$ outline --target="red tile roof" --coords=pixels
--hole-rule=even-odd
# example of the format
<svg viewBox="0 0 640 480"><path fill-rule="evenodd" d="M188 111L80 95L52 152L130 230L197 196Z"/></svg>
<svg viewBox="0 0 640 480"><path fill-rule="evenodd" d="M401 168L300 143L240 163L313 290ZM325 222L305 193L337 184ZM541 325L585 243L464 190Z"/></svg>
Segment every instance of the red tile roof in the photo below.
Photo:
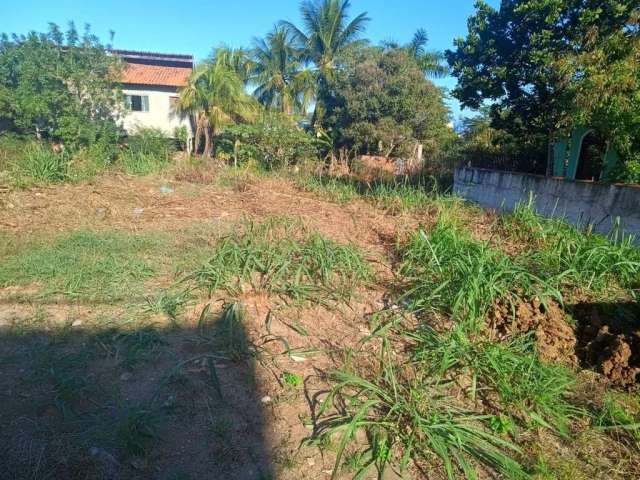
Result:
<svg viewBox="0 0 640 480"><path fill-rule="evenodd" d="M133 63L126 63L121 79L121 83L128 84L153 85L179 87L186 86L188 78L192 71L192 68L187 68L171 66L150 65Z"/></svg>

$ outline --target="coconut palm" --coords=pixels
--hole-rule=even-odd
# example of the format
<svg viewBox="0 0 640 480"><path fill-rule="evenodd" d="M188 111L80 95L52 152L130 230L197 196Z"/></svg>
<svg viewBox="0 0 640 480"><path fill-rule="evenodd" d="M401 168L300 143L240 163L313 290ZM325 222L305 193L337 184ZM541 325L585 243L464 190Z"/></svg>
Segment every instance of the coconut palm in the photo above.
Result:
<svg viewBox="0 0 640 480"><path fill-rule="evenodd" d="M446 76L449 72L448 67L446 66L444 54L442 52L431 50L427 50L428 39L428 35L425 29L418 29L415 33L411 41L407 44L401 45L396 42L390 41L384 42L383 46L387 48L396 48L404 50L409 56L415 60L418 66L426 76L434 78L441 78Z"/></svg>
<svg viewBox="0 0 640 480"><path fill-rule="evenodd" d="M236 73L245 84L249 83L253 66L250 53L247 49L241 48L229 48L225 46L214 48L210 58L210 63L221 63Z"/></svg>
<svg viewBox="0 0 640 480"><path fill-rule="evenodd" d="M204 148L202 152L203 156L212 156L214 152L214 145L215 137L223 126L241 120L247 121L253 119L255 115L254 101L245 92L243 82L237 74L222 62L213 63L207 62L197 66L189 78L187 86L179 91L178 110L181 114L192 116L195 127L195 153L200 148L203 134L205 138Z"/></svg>
<svg viewBox="0 0 640 480"><path fill-rule="evenodd" d="M305 57L314 63L316 68L316 78L318 89L318 96L314 115L316 123L322 116L323 106L322 92L323 88L333 77L339 56L354 45L369 20L366 13L359 14L353 20L349 21L348 13L350 6L350 0L304 0L300 7L303 27L299 28L291 22L284 21L280 24L291 31L295 39L304 50Z"/></svg>
<svg viewBox="0 0 640 480"><path fill-rule="evenodd" d="M256 87L253 93L254 97L263 105L289 115L305 112L313 93L314 81L312 72L304 66L302 50L295 45L291 30L282 26L277 26L263 39L255 39L252 54L252 82Z"/></svg>

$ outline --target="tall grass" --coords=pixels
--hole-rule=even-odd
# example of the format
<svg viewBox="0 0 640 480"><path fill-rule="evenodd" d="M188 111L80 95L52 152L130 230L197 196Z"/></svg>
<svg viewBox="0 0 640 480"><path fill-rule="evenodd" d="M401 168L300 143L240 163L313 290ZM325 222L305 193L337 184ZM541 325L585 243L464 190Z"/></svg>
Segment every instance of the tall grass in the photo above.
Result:
<svg viewBox="0 0 640 480"><path fill-rule="evenodd" d="M315 233L308 232L302 224L285 218L277 217L258 223L248 221L236 226L234 230L217 242L212 256L189 277L210 291L224 289L233 294L237 294L247 287L289 297L296 300L348 299L359 284L371 279L371 270L361 253L354 246L338 244Z"/></svg>
<svg viewBox="0 0 640 480"><path fill-rule="evenodd" d="M416 369L407 364L399 364L385 340L376 368L369 369L365 375L343 371L333 372L332 377L336 384L322 403L319 413L324 416L315 433L315 438L323 444L338 439L337 456L332 478L336 478L347 447L358 448L357 433L364 432L369 444L360 454L361 464L355 478L362 478L369 469L376 467L381 474L389 463L397 464L401 472L406 470L411 460L422 466L434 467L434 458L450 480L462 473L468 478L476 478L475 461L511 478L525 478L525 471L511 456L519 451L511 442L484 427L491 417L469 411L447 394L443 386L424 370ZM338 406L335 414L325 414L332 406Z"/></svg>
<svg viewBox="0 0 640 480"><path fill-rule="evenodd" d="M419 230L400 251L401 261L399 272L403 279L405 290L404 297L413 311L438 310L451 315L455 321L464 321L475 324L484 317L495 301L499 299L514 305L526 298L538 297L560 299L560 293L546 282L513 261L506 255L485 243L474 240L467 232L441 217L429 233Z"/></svg>
<svg viewBox="0 0 640 480"><path fill-rule="evenodd" d="M379 207L393 213L416 210L432 205L439 197L437 182L431 178L387 180L377 180L369 182L346 176L338 177L334 176L309 174L296 179L298 186L304 190L311 191L326 197L335 202L342 204L347 203L358 197L364 198Z"/></svg>
<svg viewBox="0 0 640 480"><path fill-rule="evenodd" d="M536 214L531 202L519 204L511 215L504 216L501 220L502 231L508 236L530 247L523 256L522 263L535 273L562 288L576 288L589 291L602 292L616 283L623 288L633 290L637 296L640 286L640 248L633 243L633 238L615 231L608 237L577 228L557 219L545 219Z"/></svg>
<svg viewBox="0 0 640 480"><path fill-rule="evenodd" d="M139 129L132 135L128 136L126 147L118 158L118 162L122 169L127 173L137 175L149 174L160 170L169 164L175 151L175 147L174 143L165 133L158 129L148 128Z"/></svg>
<svg viewBox="0 0 640 480"><path fill-rule="evenodd" d="M499 399L499 405L494 406L503 411L511 411L526 426L536 425L548 428L564 436L568 435L571 419L585 413L570 403L568 399L576 378L571 371L561 365L542 362L537 354L530 336L521 336L499 343L481 340L472 340L460 326L450 332L438 333L426 324L406 335L414 342L413 358L418 368L425 369L438 378L458 378L471 373L471 386L468 393L471 398L481 397L490 399L494 393Z"/></svg>
<svg viewBox="0 0 640 480"><path fill-rule="evenodd" d="M13 159L12 168L13 174L20 184L39 183L48 183L61 182L67 179L70 156L68 153L56 153L47 145L36 142L30 142L25 145L24 151L20 155Z"/></svg>

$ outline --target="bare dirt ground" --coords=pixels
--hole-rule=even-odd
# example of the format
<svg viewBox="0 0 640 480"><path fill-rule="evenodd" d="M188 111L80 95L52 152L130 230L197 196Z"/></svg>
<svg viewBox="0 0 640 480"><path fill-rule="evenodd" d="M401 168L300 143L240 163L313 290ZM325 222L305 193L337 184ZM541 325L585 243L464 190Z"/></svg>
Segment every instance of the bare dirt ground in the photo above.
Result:
<svg viewBox="0 0 640 480"><path fill-rule="evenodd" d="M0 193L0 223L4 231L19 235L43 232L51 233L82 228L117 228L136 231L151 230L179 231L193 225L231 223L244 217L259 218L277 215L299 217L309 226L336 241L348 241L376 252L382 252L388 239L393 237L396 225L408 228L417 223L414 217L396 217L390 222L388 216L363 201L355 201L343 206L321 200L310 194L302 193L287 181L274 178L260 179L259 183L250 179L238 180L238 184L225 188L213 185L197 184L153 177L138 178L119 175L101 176L90 183L66 184ZM169 186L173 191L169 193L161 193L161 186Z"/></svg>
<svg viewBox="0 0 640 480"><path fill-rule="evenodd" d="M4 405L2 442L6 442L5 473L21 476L20 468L29 465L28 475L37 478L182 478L269 479L329 478L334 460L311 445L299 449L301 442L311 434L313 396L327 389L326 373L343 362L346 348L358 349L358 340L368 333L368 315L384 307L384 292L381 287L364 288L349 305L299 307L281 304L280 300L248 292L239 299L247 310L244 323L246 342L259 352L237 361L217 360L214 367L220 384L221 398L211 393L210 368L204 355L211 347L200 335L200 316L208 298L197 299L178 320L180 326L172 328L161 315L145 319L144 323L167 327L162 347L153 353L153 363L124 368L112 354L90 358L84 381L117 389L120 400L135 405L160 404L168 417L159 428L157 445L150 453L124 457L99 443L76 442L79 431L65 427L69 419L60 411L57 382L26 373L42 371L45 358L30 351L34 344L50 345L60 328L82 339L81 345L54 348L57 358L73 354L75 348L104 344L110 350L101 333L105 316L116 327L119 318L136 316L128 306L85 304L63 299L24 301L38 288L10 287L0 292L0 323L10 328L37 323L37 327L16 341L4 342L0 354L21 364L19 370L6 370L0 379L0 400ZM387 255L393 245L396 233L415 227L419 220L411 215L390 216L359 199L343 207L301 192L288 181L271 178L238 182L226 187L155 177L141 178L110 174L82 184L66 184L0 193L0 229L12 238L47 237L80 229L180 234L194 227L230 225L246 217L261 220L269 216L296 217L326 237L339 242L357 244L369 257L383 276L389 275ZM79 420L96 414L94 392L69 400ZM294 387L283 384L283 372L296 374L305 379L303 386ZM34 418L30 409L19 406L25 399L42 404ZM281 338L291 350L310 353L285 355ZM223 303L212 301L211 316L215 317ZM113 410L114 423L122 412ZM170 193L161 193L162 186L171 188ZM22 301L12 301L19 292Z"/></svg>

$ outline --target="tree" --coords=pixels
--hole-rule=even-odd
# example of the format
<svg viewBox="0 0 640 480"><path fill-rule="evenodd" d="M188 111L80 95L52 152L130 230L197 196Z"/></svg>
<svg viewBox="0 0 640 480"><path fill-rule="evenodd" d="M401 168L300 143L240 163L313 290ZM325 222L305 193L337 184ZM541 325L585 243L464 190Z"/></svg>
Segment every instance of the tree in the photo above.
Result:
<svg viewBox="0 0 640 480"><path fill-rule="evenodd" d="M439 51L429 50L426 48L428 43L428 35L425 29L418 29L409 43L402 45L394 41L387 41L382 43L385 48L393 48L402 49L412 58L427 77L438 78L442 78L448 74L449 70L446 64L445 57L443 53Z"/></svg>
<svg viewBox="0 0 640 480"><path fill-rule="evenodd" d="M444 103L442 92L425 77L412 58L402 49L383 50L376 48L363 49L343 70L337 72L327 104L327 112L323 126L332 132L336 146L355 150L362 153L377 153L386 156L413 156L419 144L424 144L428 152L437 152L445 138L452 134L448 127L449 113Z"/></svg>
<svg viewBox="0 0 640 480"><path fill-rule="evenodd" d="M236 73L245 85L250 82L254 65L251 59L251 52L244 48L229 48L225 46L221 46L214 49L210 57L209 62L215 64L221 64Z"/></svg>
<svg viewBox="0 0 640 480"><path fill-rule="evenodd" d="M340 55L356 44L359 36L364 30L369 19L366 13L359 14L352 20L348 22L348 13L350 6L350 0L307 0L302 2L300 9L302 20L302 29L290 22L284 21L280 24L291 31L303 50L306 58L314 63L316 70L317 93L316 106L314 114L314 123L318 123L323 116L324 108L324 99L328 86L334 76Z"/></svg>
<svg viewBox="0 0 640 480"><path fill-rule="evenodd" d="M121 66L119 60L109 54L87 26L81 36L72 23L64 34L57 25L51 24L48 33L32 32L25 36L14 35L11 39L5 34L0 39L0 124L7 125L9 129L22 134L64 142L71 146L92 144L106 136L113 137L117 135L116 119L121 100L119 93L115 87Z"/></svg>
<svg viewBox="0 0 640 480"><path fill-rule="evenodd" d="M313 94L314 86L314 80L312 72L304 66L302 58L302 50L294 44L291 30L282 26L277 26L263 39L255 39L252 54L252 63L251 80L256 86L253 95L263 105L291 116L294 112L304 114Z"/></svg>
<svg viewBox="0 0 640 480"><path fill-rule="evenodd" d="M214 155L214 146L215 138L223 126L241 120L250 120L256 115L253 100L246 94L242 80L234 71L222 62L206 62L196 67L189 78L187 86L182 89L179 94L178 109L180 113L193 117L196 129L195 136L195 148L196 154L201 144L203 134L206 139L202 153L204 157Z"/></svg>
<svg viewBox="0 0 640 480"><path fill-rule="evenodd" d="M476 109L487 102L491 104L492 125L521 137L535 135L551 140L557 134L570 127L576 110L575 83L581 79L581 69L565 68L569 59L590 51L611 35L621 31L627 39L637 34L629 25L638 0L503 0L498 11L482 1L476 2L476 13L468 19L468 37L455 40L455 50L446 52L447 59L459 83L452 93L466 107ZM591 92L594 97L600 92Z"/></svg>

